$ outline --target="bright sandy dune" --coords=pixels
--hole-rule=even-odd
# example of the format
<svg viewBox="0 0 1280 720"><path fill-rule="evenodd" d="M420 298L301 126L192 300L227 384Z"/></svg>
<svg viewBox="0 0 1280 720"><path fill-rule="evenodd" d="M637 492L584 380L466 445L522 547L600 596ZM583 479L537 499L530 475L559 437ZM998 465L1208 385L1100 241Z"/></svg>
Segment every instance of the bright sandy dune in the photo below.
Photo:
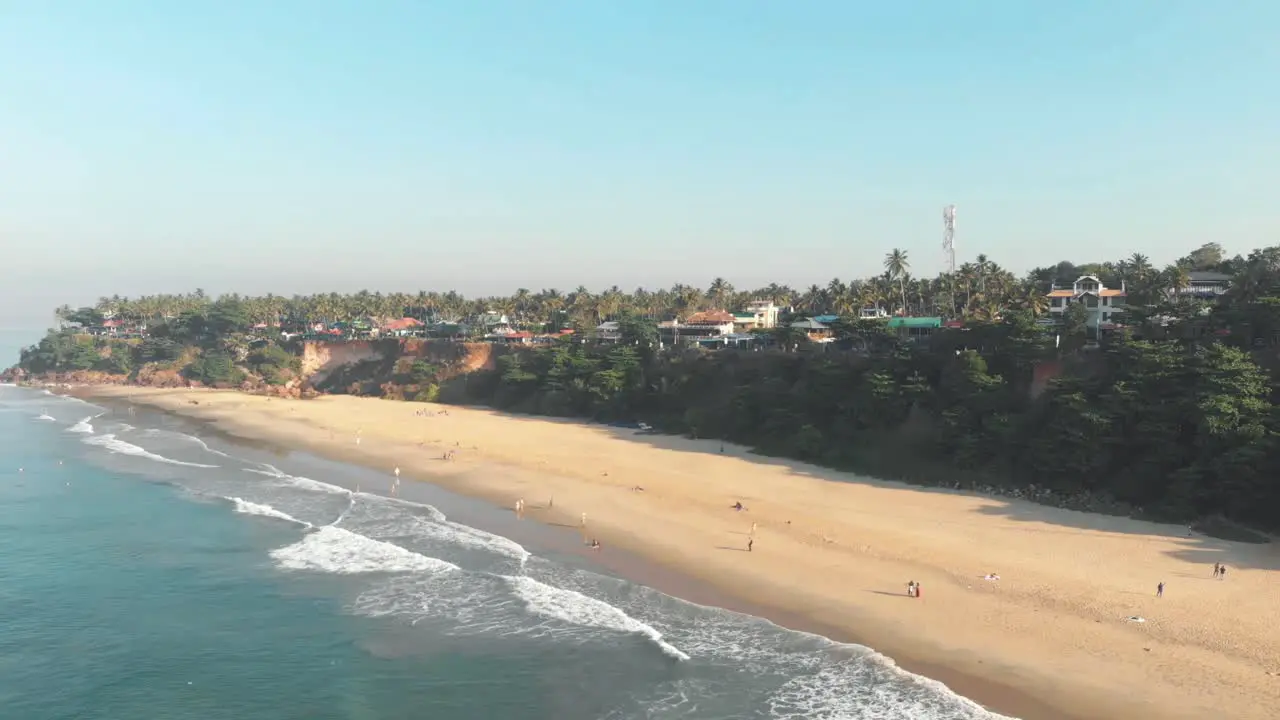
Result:
<svg viewBox="0 0 1280 720"><path fill-rule="evenodd" d="M1187 536L1186 529L873 481L810 466L759 458L738 447L583 424L510 416L486 410L335 396L297 402L224 392L115 387L91 389L97 395L120 397L215 423L222 430L414 475L511 507L523 497L532 516L575 524L585 511L589 533L608 548L619 546L711 583L725 593L825 628L839 629L910 666L934 667L1039 698L1057 710L1043 716L1090 718L1277 718L1280 711L1280 550L1274 545L1248 545ZM904 597L908 579L922 583L922 599ZM1224 582L1211 579L1214 561L1230 567ZM759 523L753 552L744 552L752 523ZM1167 583L1163 599L1153 597L1159 581ZM457 451L452 463L439 459L449 449ZM975 697L998 708L1000 697ZM982 579L990 571L1002 576L997 583ZM729 509L739 499L749 511Z"/></svg>

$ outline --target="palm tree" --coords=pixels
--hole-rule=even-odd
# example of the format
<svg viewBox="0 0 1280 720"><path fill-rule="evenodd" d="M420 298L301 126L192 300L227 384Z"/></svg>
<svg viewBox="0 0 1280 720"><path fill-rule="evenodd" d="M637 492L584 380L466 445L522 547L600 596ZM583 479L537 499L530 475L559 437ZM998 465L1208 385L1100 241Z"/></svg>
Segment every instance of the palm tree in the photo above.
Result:
<svg viewBox="0 0 1280 720"><path fill-rule="evenodd" d="M905 279L910 266L906 251L896 248L885 256L884 265L890 280L898 281L902 304L902 309L905 315L907 304L906 300Z"/></svg>
<svg viewBox="0 0 1280 720"><path fill-rule="evenodd" d="M714 305L716 309L726 309L729 298L733 295L734 289L732 285L723 278L717 277L713 281L706 292L707 299Z"/></svg>

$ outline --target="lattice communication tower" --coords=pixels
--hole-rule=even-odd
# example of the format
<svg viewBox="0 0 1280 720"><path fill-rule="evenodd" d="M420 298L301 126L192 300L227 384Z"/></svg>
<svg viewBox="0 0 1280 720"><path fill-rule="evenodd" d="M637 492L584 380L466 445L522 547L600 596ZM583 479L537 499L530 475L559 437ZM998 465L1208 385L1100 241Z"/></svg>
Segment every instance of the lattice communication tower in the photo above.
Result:
<svg viewBox="0 0 1280 720"><path fill-rule="evenodd" d="M956 205L948 205L943 209L944 230L943 247L945 268L948 273L956 273L955 246Z"/></svg>

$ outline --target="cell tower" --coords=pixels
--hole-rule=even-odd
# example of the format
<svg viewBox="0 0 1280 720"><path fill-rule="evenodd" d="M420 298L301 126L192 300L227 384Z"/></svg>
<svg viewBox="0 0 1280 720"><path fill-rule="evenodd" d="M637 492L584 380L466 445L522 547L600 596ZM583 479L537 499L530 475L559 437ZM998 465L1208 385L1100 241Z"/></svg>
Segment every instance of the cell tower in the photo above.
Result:
<svg viewBox="0 0 1280 720"><path fill-rule="evenodd" d="M943 243L944 259L945 272L952 273L956 272L955 246L956 205L948 205L943 209L944 231Z"/></svg>

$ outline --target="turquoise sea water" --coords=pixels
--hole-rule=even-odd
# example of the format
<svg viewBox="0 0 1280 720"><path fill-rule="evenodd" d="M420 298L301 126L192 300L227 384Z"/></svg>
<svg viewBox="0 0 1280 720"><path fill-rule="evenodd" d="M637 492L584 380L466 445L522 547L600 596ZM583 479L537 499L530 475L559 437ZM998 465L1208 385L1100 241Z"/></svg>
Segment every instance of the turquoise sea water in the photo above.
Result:
<svg viewBox="0 0 1280 720"><path fill-rule="evenodd" d="M301 455L280 455L218 440L172 418L100 407L34 390L4 386L0 391L0 716L8 720L105 718L373 720L415 718L566 720L656 718L960 719L997 717L930 681L907 674L869 650L778 627L757 618L685 602L452 519L422 495L405 500L382 497L388 479Z"/></svg>

